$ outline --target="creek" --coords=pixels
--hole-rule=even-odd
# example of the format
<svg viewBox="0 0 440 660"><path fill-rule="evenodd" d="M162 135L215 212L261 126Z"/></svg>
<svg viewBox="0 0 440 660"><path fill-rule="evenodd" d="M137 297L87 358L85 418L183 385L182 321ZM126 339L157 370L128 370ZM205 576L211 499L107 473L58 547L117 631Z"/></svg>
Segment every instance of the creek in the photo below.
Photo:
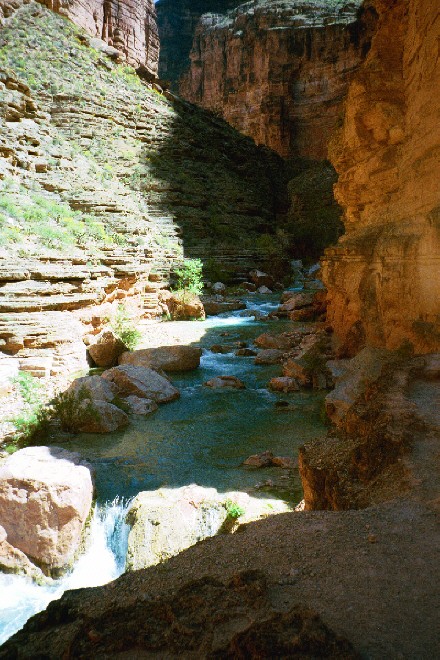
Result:
<svg viewBox="0 0 440 660"><path fill-rule="evenodd" d="M97 505L91 527L88 549L79 559L71 573L48 587L37 586L25 578L0 573L0 644L22 627L29 617L45 608L50 601L60 597L65 590L104 584L118 577L124 570L128 528L124 521L129 500L142 490L155 490L163 486L175 488L194 483L224 492L233 490L251 492L255 497L261 492L296 504L302 496L299 474L273 467L256 470L243 468L242 463L249 455L271 450L276 456L295 456L300 445L324 432L323 393L303 391L286 394L271 393L266 387L270 378L280 374L280 365L255 365L253 357L235 356L236 342L246 342L251 346L254 339L263 332L277 333L292 327L292 322L278 321L257 321L238 312L209 318L201 323L205 334L199 343L203 350L200 368L190 373L172 375L172 382L181 392L180 400L162 406L153 414L145 418L133 416L129 427L121 432L110 434L81 434L62 439L63 447L80 453L95 469ZM245 390L213 390L203 386L204 382L217 375L234 375L246 384ZM248 308L266 314L278 306L279 297L253 295L245 299ZM224 354L213 353L208 349L215 344L231 344L231 352ZM280 400L287 401L289 406L280 407L275 404Z"/></svg>

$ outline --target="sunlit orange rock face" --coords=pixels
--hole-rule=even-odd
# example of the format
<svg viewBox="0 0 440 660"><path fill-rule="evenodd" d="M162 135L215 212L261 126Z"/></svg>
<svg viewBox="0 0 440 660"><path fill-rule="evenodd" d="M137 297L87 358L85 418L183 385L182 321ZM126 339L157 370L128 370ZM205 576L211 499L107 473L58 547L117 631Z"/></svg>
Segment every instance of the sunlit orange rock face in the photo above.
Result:
<svg viewBox="0 0 440 660"><path fill-rule="evenodd" d="M99 37L112 46L124 53L129 63L135 66L144 65L153 74L157 74L159 53L159 41L156 22L156 16L154 0L41 0L47 7L70 18L73 22L93 36Z"/></svg>
<svg viewBox="0 0 440 660"><path fill-rule="evenodd" d="M379 15L377 30L368 56L351 83L346 104L345 121L331 148L332 160L339 174L339 181L335 189L337 199L344 208L346 232L336 247L327 250L323 263L323 276L329 291L329 318L341 343L340 354L353 354L365 343L395 349L408 340L420 354L440 349L440 98L439 36L440 20L437 4L429 0L374 0L368 3Z"/></svg>
<svg viewBox="0 0 440 660"><path fill-rule="evenodd" d="M276 151L284 157L297 156L316 159L326 158L329 138L341 117L342 105L351 76L360 64L367 46L367 25L356 21L360 1L340 5L338 9L323 0L261 0L244 4L226 14L207 14L202 17L197 27L190 57L191 66L180 82L180 92L186 99L219 114L237 129Z"/></svg>

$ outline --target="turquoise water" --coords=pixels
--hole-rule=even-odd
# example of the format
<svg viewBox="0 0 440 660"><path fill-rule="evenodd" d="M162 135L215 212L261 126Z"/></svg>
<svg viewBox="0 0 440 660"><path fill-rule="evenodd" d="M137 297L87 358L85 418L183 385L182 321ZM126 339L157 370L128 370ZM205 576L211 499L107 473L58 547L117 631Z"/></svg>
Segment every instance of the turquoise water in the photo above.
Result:
<svg viewBox="0 0 440 660"><path fill-rule="evenodd" d="M293 326L281 321L258 322L237 315L225 318L213 317L204 322L206 332L200 343L204 351L199 369L187 374L172 374L172 382L182 393L178 401L160 406L159 410L146 418L132 416L130 426L122 432L104 435L86 434L74 436L62 442L66 448L79 452L95 467L98 501L112 500L117 496L130 497L143 490L153 490L163 486L178 487L193 483L222 490L251 490L257 482L279 478L282 472L278 467L255 471L240 465L249 455L269 450L280 456L294 456L301 444L325 431L322 416L322 393L300 392L286 395L270 393L266 386L271 377L282 374L280 365L263 366L255 365L253 357L239 357L232 354L214 354L209 351L211 345L246 341L251 347L253 339L265 331L279 331ZM237 376L246 384L246 390L213 390L202 385L208 379L220 374ZM302 499L299 475L293 474L291 480L285 482L280 495L294 501ZM276 306L273 301L253 297L247 302L250 307L266 311ZM289 409L277 409L275 403L281 399L290 401Z"/></svg>
<svg viewBox="0 0 440 660"><path fill-rule="evenodd" d="M123 432L112 434L85 434L55 438L53 443L77 451L92 464L95 470L98 505L92 523L88 550L78 561L72 572L49 587L41 587L23 577L0 574L0 644L22 627L29 617L45 608L51 600L59 598L66 589L100 585L114 579L123 572L127 542L128 528L124 521L129 499L142 490L153 490L163 486L178 487L194 483L201 486L214 487L219 491L237 490L274 496L296 503L303 497L298 473L275 468L256 470L243 467L242 463L249 455L268 450L279 456L294 456L302 443L323 433L325 429L321 413L324 394L311 392L300 392L284 395L267 391L267 384L271 377L282 373L279 365L266 366L254 365L254 357L237 357L232 352L225 355L211 353L208 348L217 343L252 342L260 333L293 329L295 324L275 321L264 323L241 317L237 313L228 317L213 317L202 323L205 333L200 343L204 350L200 368L191 373L175 376L172 380L182 393L178 401L161 406L158 411L145 418L133 416L127 429ZM246 385L246 390L212 390L202 385L208 379L221 374L238 376ZM248 306L266 312L276 308L277 300L253 297L248 299ZM255 484L271 480L273 485L263 490L254 490ZM278 408L274 405L280 400L289 401L289 408Z"/></svg>

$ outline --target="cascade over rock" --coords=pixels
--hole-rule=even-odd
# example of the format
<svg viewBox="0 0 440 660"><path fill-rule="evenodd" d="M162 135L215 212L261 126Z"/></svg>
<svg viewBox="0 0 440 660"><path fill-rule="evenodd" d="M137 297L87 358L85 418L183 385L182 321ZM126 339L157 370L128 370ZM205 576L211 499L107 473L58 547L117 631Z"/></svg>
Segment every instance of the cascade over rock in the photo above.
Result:
<svg viewBox="0 0 440 660"><path fill-rule="evenodd" d="M425 353L438 350L440 343L439 306L440 294L440 189L438 183L438 170L440 155L440 119L438 50L439 18L437 5L429 0L401 0L390 2L375 0L365 4L379 15L379 21L370 52L349 87L344 124L332 144L331 157L340 177L335 189L337 200L344 207L346 233L335 248L329 248L323 261L322 275L329 292L328 317L339 338L341 355L353 355L365 343L392 349L398 348L405 341L411 341L416 352Z"/></svg>

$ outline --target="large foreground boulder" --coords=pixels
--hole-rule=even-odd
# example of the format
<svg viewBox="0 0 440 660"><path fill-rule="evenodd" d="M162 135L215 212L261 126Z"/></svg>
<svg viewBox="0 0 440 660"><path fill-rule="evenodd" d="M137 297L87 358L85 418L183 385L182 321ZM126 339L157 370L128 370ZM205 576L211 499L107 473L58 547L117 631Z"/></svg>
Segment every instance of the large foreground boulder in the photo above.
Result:
<svg viewBox="0 0 440 660"><path fill-rule="evenodd" d="M84 527L92 505L93 485L90 470L80 459L78 455L57 447L31 447L21 450L10 456L0 468L0 521L6 533L8 544L18 549L48 574L56 575L71 566L81 543Z"/></svg>
<svg viewBox="0 0 440 660"><path fill-rule="evenodd" d="M203 539L213 536L220 532L229 530L228 523L234 526L274 514L288 511L289 507L283 501L252 498L246 493L240 492L218 493L216 489L191 485L176 489L163 488L150 492L142 492L135 498L127 515L127 520L132 527L129 536L127 558L127 569L136 570L161 563Z"/></svg>
<svg viewBox="0 0 440 660"><path fill-rule="evenodd" d="M163 346L156 348L151 348L138 350L131 352L124 352L119 359L119 364L130 364L135 366L139 366L156 370L161 369L167 372L182 372L194 370L199 367L202 352L200 348L182 345L176 345L174 346Z"/></svg>
<svg viewBox="0 0 440 660"><path fill-rule="evenodd" d="M165 378L152 369L134 365L126 364L111 369L103 373L102 378L116 384L119 390L120 396L124 396L135 395L141 398L151 399L158 403L163 403L175 400L180 397L180 392Z"/></svg>
<svg viewBox="0 0 440 660"><path fill-rule="evenodd" d="M91 344L88 348L89 355L97 366L106 368L111 367L116 365L119 357L127 348L123 342L110 330L106 329L97 336L95 343Z"/></svg>
<svg viewBox="0 0 440 660"><path fill-rule="evenodd" d="M129 598L113 599L109 605L105 596L97 607L82 604L81 590L67 592L61 600L51 603L46 611L39 614L0 649L0 659L48 658L46 660L104 658L238 658L300 658L304 660L323 658L334 660L358 660L359 656L348 641L332 632L323 622L317 613L303 606L286 607L282 613L274 609L269 582L265 574L257 570L248 570L234 575L224 582L209 576L187 582L172 592L159 595L148 590L134 590Z"/></svg>

